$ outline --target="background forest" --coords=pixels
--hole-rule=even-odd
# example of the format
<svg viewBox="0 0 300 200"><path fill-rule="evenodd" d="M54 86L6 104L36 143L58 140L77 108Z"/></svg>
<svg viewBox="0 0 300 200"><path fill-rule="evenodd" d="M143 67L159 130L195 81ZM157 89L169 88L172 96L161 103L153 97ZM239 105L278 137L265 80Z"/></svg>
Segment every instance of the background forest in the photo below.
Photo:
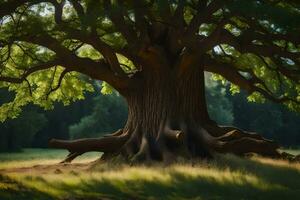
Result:
<svg viewBox="0 0 300 200"><path fill-rule="evenodd" d="M4 123L0 123L0 151L5 152L19 151L23 148L33 147L46 148L50 138L71 139L90 137L97 137L109 132L112 132L122 127L126 121L127 115L127 108L123 98L115 92L104 90L99 83L95 83L95 93L87 93L85 99L71 104L68 107L61 104L56 104L54 110L45 111L40 108L31 105L26 107L22 113L18 118L5 121ZM255 103L248 99L244 91L237 93L226 83L222 83L214 80L211 74L206 74L206 85L207 95L206 95L209 113L212 119L223 125L232 125L247 130L259 132L264 136L268 138L273 139L285 147L298 147L300 144L300 115L285 108L284 106L267 101L263 103ZM12 94L5 90L1 90L0 93L1 98L0 103L4 103L8 101L12 98Z"/></svg>

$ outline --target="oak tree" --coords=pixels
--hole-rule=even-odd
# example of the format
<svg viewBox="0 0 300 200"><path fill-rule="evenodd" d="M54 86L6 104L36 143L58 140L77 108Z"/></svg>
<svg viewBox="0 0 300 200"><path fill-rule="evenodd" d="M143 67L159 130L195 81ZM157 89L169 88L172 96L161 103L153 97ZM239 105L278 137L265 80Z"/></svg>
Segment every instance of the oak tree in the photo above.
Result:
<svg viewBox="0 0 300 200"><path fill-rule="evenodd" d="M126 99L128 106L128 119L124 128L103 138L83 139L71 141L51 140L49 146L68 149L70 153L64 161L69 162L79 155L89 151L99 151L104 152L102 159L108 159L118 156L132 161L155 160L173 161L178 155L186 158L209 157L215 152L228 152L243 156L251 151L265 156L282 157L277 144L255 133L246 132L233 127L218 126L208 115L205 96L204 71L215 73L214 79L231 82L231 92L237 92L241 89L248 92L250 101L261 101L268 99L285 105L291 109L300 111L300 3L296 0L67 0L0 0L0 6L0 84L16 94L14 98L1 106L1 120L16 116L26 104L32 103L48 109L53 107L53 102L60 101L66 104L84 97L85 91L92 91L91 80L101 80L106 93L113 88Z"/></svg>

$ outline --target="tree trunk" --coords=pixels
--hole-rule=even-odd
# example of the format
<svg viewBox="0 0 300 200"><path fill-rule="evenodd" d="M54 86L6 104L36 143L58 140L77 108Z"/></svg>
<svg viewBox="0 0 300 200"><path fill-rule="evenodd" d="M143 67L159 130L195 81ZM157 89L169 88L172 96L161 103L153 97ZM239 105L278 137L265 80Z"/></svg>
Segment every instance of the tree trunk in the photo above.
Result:
<svg viewBox="0 0 300 200"><path fill-rule="evenodd" d="M164 153L178 153L181 147L187 152L191 155L198 155L209 156L207 149L201 144L197 134L197 130L202 124L206 124L209 120L204 92L204 74L202 70L198 68L183 74L179 78L177 74L170 74L170 72L160 72L148 74L144 73L139 75L141 81L139 87L135 90L129 92L125 96L128 103L129 113L127 122L124 131L132 134L130 138L125 144L122 151L128 158L135 155L144 157L148 159L163 159ZM198 141L196 145L195 139Z"/></svg>
<svg viewBox="0 0 300 200"><path fill-rule="evenodd" d="M87 139L71 141L52 140L50 144L52 147L69 149L70 153L64 162L70 162L77 156L88 151L95 150L104 152L103 159L108 159L116 156L120 156L128 160L135 161L153 160L166 161L176 160L175 158L179 156L187 158L200 157L210 158L213 154L213 152L232 153L239 155L244 155L251 152L263 155L277 157L280 155L277 150L278 146L271 141L263 138L257 134L253 134L229 127L218 127L209 117L206 104L204 80L204 71L202 67L198 65L194 67L189 66L185 67L186 62L181 63L179 68L171 67L163 62L151 59L153 60L146 64L142 71L135 74L134 77L137 81L133 88L122 93L128 104L128 119L124 129L120 130L113 134L104 138L96 139Z"/></svg>

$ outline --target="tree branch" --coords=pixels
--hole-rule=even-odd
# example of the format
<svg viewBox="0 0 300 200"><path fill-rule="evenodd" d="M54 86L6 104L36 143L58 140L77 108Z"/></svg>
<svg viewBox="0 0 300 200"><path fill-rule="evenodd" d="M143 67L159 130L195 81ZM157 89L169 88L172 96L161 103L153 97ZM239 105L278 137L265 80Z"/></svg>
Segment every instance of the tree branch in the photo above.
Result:
<svg viewBox="0 0 300 200"><path fill-rule="evenodd" d="M185 37L188 38L192 36L197 33L199 28L201 24L206 22L211 16L211 15L223 6L225 1L215 0L213 0L206 8L206 1L200 1L199 2L200 5L203 2L204 2L205 6L203 5L198 7L197 13L192 19L187 28L185 33Z"/></svg>
<svg viewBox="0 0 300 200"><path fill-rule="evenodd" d="M277 103L292 102L300 105L300 101L294 99L287 96L281 96L277 97L273 94L255 85L255 81L252 80L254 79L247 79L240 74L237 69L229 65L230 64L222 63L218 62L210 58L206 57L204 65L205 66L205 70L214 73L222 75L224 78L248 92L250 94L254 92L258 92L264 96L266 98L272 101Z"/></svg>
<svg viewBox="0 0 300 200"><path fill-rule="evenodd" d="M25 71L23 75L19 78L13 77L0 76L0 81L12 83L19 84L26 80L27 77L32 74L38 71L48 69L54 66L59 64L59 60L57 59L47 62L43 63L41 63L37 65L26 70Z"/></svg>
<svg viewBox="0 0 300 200"><path fill-rule="evenodd" d="M123 8L121 5L118 9L116 8L112 5L110 0L104 0L105 8L108 12L109 17L116 26L127 41L128 44L135 44L138 38L136 34L131 25L127 24L124 19L123 14ZM118 0L118 4L123 2L119 1Z"/></svg>
<svg viewBox="0 0 300 200"><path fill-rule="evenodd" d="M58 82L58 83L53 89L51 84L50 89L46 95L46 99L48 99L49 95L53 92L54 92L60 88L62 81L65 76L68 72L71 72L67 69L64 69L64 70L60 75Z"/></svg>
<svg viewBox="0 0 300 200"><path fill-rule="evenodd" d="M129 83L130 81L129 77L124 77L116 76L114 72L110 69L110 65L103 60L94 61L88 58L81 58L77 56L71 51L65 47L62 46L59 41L46 34L39 34L41 35L29 36L21 36L17 39L20 41L25 41L30 43L34 43L45 47L55 52L56 53L61 65L68 69L72 71L76 71L87 75L94 79L106 81L111 85L117 90L121 90L125 88L129 87Z"/></svg>

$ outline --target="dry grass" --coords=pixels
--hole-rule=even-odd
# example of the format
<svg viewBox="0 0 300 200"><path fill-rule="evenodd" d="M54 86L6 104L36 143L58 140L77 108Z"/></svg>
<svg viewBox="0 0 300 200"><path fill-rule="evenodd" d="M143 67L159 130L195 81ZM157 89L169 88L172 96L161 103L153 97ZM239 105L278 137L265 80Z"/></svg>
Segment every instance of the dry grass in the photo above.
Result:
<svg viewBox="0 0 300 200"><path fill-rule="evenodd" d="M163 166L159 164L154 164L150 166L132 166L117 164L86 165L81 163L68 165L43 165L30 168L14 169L9 168L3 169L3 163L0 164L3 176L0 176L0 199L103 199L231 199L300 199L300 164L292 164L285 161L275 160L256 157L252 159L243 159L230 155L219 156L213 161L207 162L199 161ZM96 156L92 154L90 157L82 158L81 162L90 160ZM25 163L29 165L30 161L22 159L19 163L19 167ZM47 161L52 164L56 158L51 159ZM36 163L38 159L31 161ZM55 155L59 155L57 151Z"/></svg>

